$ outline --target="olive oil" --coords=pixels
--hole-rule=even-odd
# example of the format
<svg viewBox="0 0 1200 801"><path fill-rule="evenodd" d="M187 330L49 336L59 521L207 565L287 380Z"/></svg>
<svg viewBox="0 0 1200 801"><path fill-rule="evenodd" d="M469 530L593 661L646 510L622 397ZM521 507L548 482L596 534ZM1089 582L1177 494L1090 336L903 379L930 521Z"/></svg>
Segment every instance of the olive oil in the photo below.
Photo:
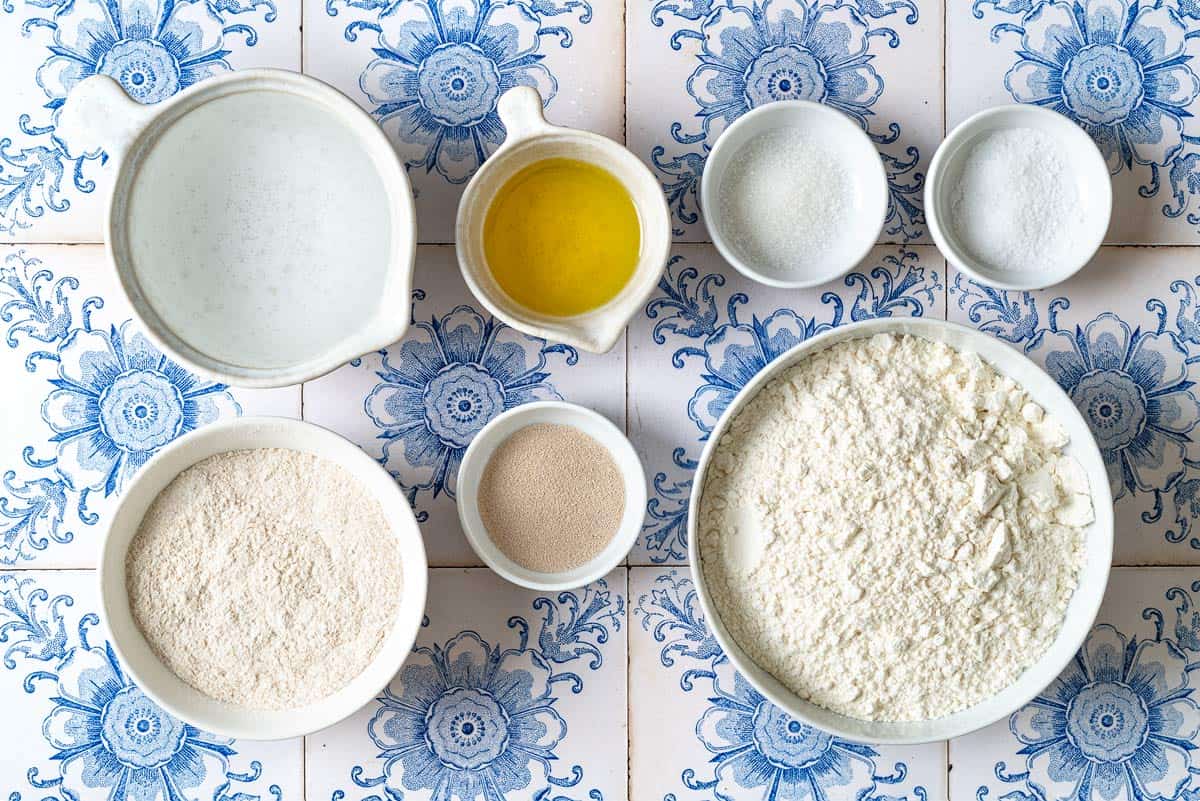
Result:
<svg viewBox="0 0 1200 801"><path fill-rule="evenodd" d="M618 294L634 273L640 250L640 226L635 206L626 188L608 171L583 161L553 157L533 164L516 173L501 187L488 210L484 225L484 250L489 269L502 289L514 300L532 311L553 316L572 316L602 306Z"/></svg>

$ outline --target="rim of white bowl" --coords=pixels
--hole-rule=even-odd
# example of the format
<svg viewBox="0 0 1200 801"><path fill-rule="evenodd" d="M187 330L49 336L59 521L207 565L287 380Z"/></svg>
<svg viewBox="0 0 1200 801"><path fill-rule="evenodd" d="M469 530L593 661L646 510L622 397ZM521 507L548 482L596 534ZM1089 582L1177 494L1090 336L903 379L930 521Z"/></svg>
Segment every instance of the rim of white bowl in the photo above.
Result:
<svg viewBox="0 0 1200 801"><path fill-rule="evenodd" d="M753 281L776 288L799 289L817 287L847 274L864 260L876 245L887 216L887 182L885 170L877 149L863 129L845 114L827 105L805 100L776 101L757 107L742 115L721 133L706 159L701 179L700 199L706 225L713 244L724 259L740 273ZM872 233L854 248L854 258L846 263L831 262L832 267L816 276L793 280L787 280L762 273L743 260L734 246L725 237L719 204L715 195L729 163L741 147L734 149L731 143L740 130L761 127L760 133L775 129L803 127L787 122L788 118L794 120L806 114L836 119L844 131L844 138L868 149L874 158L853 164L854 168L874 176L868 178L877 188L880 209L878 226L871 226ZM780 117L780 124L770 124L766 121L773 117Z"/></svg>
<svg viewBox="0 0 1200 801"><path fill-rule="evenodd" d="M1040 366L1010 346L975 329L952 322L921 318L878 318L838 327L813 337L784 352L751 379L731 401L713 429L699 459L689 500L687 529L689 570L707 625L732 665L759 693L794 718L832 735L854 741L896 745L938 742L977 731L1008 716L1031 701L1063 671L1077 653L1091 629L1103 600L1111 568L1114 522L1111 493L1100 451L1084 419L1068 396ZM1046 411L1055 414L1073 436L1066 449L1079 460L1089 478L1096 517L1086 537L1085 561L1058 633L1050 648L1022 672L1015 682L973 706L941 718L914 722L872 721L844 716L802 699L748 657L725 628L707 588L698 544L697 529L698 510L709 462L725 430L749 400L782 371L839 342L867 337L881 333L912 334L962 350L969 349L947 340L971 341L979 345L977 355L1003 375L1026 371L1039 385L1030 395L1036 403L1051 401ZM996 707L984 713L970 713L987 704ZM1002 706L996 699L1009 695ZM1028 393L1030 387L1017 381Z"/></svg>
<svg viewBox="0 0 1200 801"><path fill-rule="evenodd" d="M427 597L428 569L421 533L403 491L383 467L352 442L334 432L309 422L273 416L250 416L207 424L166 445L143 466L125 489L105 531L97 573L101 608L111 644L121 665L138 687L167 713L204 730L235 739L276 740L308 735L344 720L380 694L407 659L419 634ZM338 691L309 705L283 710L256 710L215 700L188 686L154 655L130 612L125 580L125 555L148 506L179 473L212 454L258 447L279 447L306 452L345 467L379 500L401 550L402 589L400 607L379 651L368 666Z"/></svg>
<svg viewBox="0 0 1200 801"><path fill-rule="evenodd" d="M1111 222L1112 206L1112 184L1107 165L1097 145L1084 130L1068 118L1050 109L1028 104L1006 104L989 108L976 113L956 125L936 149L927 172L923 198L927 225L937 248L952 266L976 280L1000 289L1027 291L1047 288L1068 280L1089 263L1102 245ZM944 180L948 161L995 119L1007 116L1035 118L1043 122L1065 146L1088 165L1094 181L1101 176L1102 196L1094 197L1104 209L1104 225L1098 229L1098 235L1081 245L1080 256L1053 273L1047 273L1051 280L1033 283L1008 280L959 246L950 224L943 224L941 209L946 191L950 191ZM1018 121L995 128L1013 129L1023 127Z"/></svg>
<svg viewBox="0 0 1200 801"><path fill-rule="evenodd" d="M484 426L469 445L459 466L457 492L457 510L464 534L474 551L485 564L507 581L529 589L551 592L578 588L604 577L623 562L640 533L647 495L644 469L634 448L624 433L605 416L583 406L563 401L539 401L520 405L501 414ZM621 523L606 548L590 561L572 570L559 573L546 573L528 569L510 559L493 543L481 518L478 507L479 481L496 448L520 428L539 423L570 425L586 433L607 449L624 478L625 502Z"/></svg>

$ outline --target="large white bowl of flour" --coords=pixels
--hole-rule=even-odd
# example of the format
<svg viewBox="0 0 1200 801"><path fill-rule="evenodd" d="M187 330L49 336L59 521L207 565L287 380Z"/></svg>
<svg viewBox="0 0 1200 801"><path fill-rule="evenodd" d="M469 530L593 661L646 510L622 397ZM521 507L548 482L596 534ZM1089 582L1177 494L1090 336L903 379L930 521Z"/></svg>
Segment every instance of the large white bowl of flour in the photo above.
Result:
<svg viewBox="0 0 1200 801"><path fill-rule="evenodd" d="M98 573L102 611L118 661L144 693L169 713L199 728L229 737L269 740L300 736L331 726L363 707L385 687L409 655L423 619L427 585L427 563L420 532L407 501L393 477L351 441L311 423L282 418L250 417L207 425L167 446L144 465L122 496L103 542ZM135 593L126 576L142 539L143 522L162 519L161 499L173 499L165 511L178 517L180 491L220 482L221 458L270 453L263 449L281 449L299 457L314 458L338 479L297 483L327 489L314 508L330 512L327 520L313 522L328 529L330 558L351 561L345 540L363 506L378 502L365 536L379 538L366 553L377 553L385 540L395 545L400 575L381 575L384 560L349 577L320 562L317 569L294 558L301 541L263 543L262 529L239 545L271 565L245 564L242 569L268 577L258 598L226 598L215 606L201 598L196 609L228 608L229 615L204 615L200 622L188 617L188 606L169 605L180 597L179 586ZM280 702L277 694L270 708L227 700L267 696L220 684L245 681L245 688L275 686L285 671L260 658L228 659L239 664L211 666L224 677L203 676L189 684L158 657L135 616L139 595L161 612L149 637L188 631L192 658L210 642L213 651L233 654L230 644L270 652L278 639L299 642L308 656L317 653L316 670L290 687L315 688L301 703ZM211 530L207 542L176 541L179 554L157 552L155 569L169 562L185 595L222 596L257 583L211 568L214 564L237 565L237 560L216 551L235 539ZM252 521L256 512L239 515L222 508L192 509L183 534L198 534L221 521ZM256 488L256 479L239 476L246 486L233 503L267 510L274 496ZM363 619L372 619L371 650L355 649L356 627ZM361 657L362 669L331 676L348 657ZM312 590L313 598L277 592L288 583ZM279 609L278 597L303 598L303 609ZM263 460L264 469L279 469L279 461ZM211 688L225 689L226 700L218 700ZM211 468L197 478L190 467ZM190 483L177 483L182 474L194 476ZM319 608L323 602L335 608L328 615ZM196 569L177 568L190 560ZM306 528L304 520L297 520L296 530ZM208 694L193 686L208 684Z"/></svg>
<svg viewBox="0 0 1200 801"><path fill-rule="evenodd" d="M1011 347L981 332L944 321L917 319L879 319L851 325L818 335L786 352L755 376L734 399L716 425L699 460L689 510L688 536L690 569L708 625L733 666L761 693L795 720L793 736L804 736L802 722L847 739L877 743L917 743L943 740L977 730L1009 715L1033 698L1060 673L1074 656L1092 626L1106 588L1112 551L1113 523L1110 489L1102 457L1086 424L1070 399L1042 369ZM902 683L917 683L914 660L896 657L898 648L924 655L926 667L933 671L939 648L967 666L978 641L931 642L928 634L898 621L894 629L885 631L864 625L857 635L819 653L793 649L795 662L774 665L779 675L790 674L787 684L749 656L756 652L763 662L779 654L778 643L788 639L794 648L798 631L811 638L815 627L810 621L796 621L794 611L809 605L811 615L824 620L825 613L845 627L845 612L862 600L852 580L843 583L844 596L830 597L825 580L819 594L812 578L816 573L844 569L851 548L869 556L870 549L897 548L898 532L857 530L849 523L845 532L830 532L832 554L826 561L810 558L808 565L792 571L786 558L793 553L777 543L790 541L784 519L782 539L779 513L796 514L797 527L812 521L807 508L791 508L778 497L779 480L755 499L753 485L766 470L741 476L753 480L731 485L746 491L744 501L728 493L730 476L747 467L731 456L730 443L748 439L761 449L763 436L773 436L778 424L753 415L738 421L744 409L763 410L752 402L766 391L785 398L783 407L806 402L792 387L772 382L806 364L824 364L825 353L843 353L865 344L878 334L909 335L950 348L952 353L973 354L984 364L980 375L995 373L1014 382L1030 403L1029 415L1043 409L1048 426L1056 422L1056 458L1075 466L1073 497L1085 505L1070 533L1054 529L1073 550L1059 554L1052 547L1033 551L1033 559L1045 560L1045 575L1054 576L1061 609L1045 611L1045 635L1030 642L987 642L990 652L1027 650L1019 665L1010 664L1012 680L971 701L969 705L917 719L861 712L864 699L903 697ZM748 575L737 562L744 559L753 571L765 565L780 594L789 593L794 598L808 592L820 597L820 602L783 603L775 609L748 607L740 597L731 600L730 577ZM872 481L871 470L886 473L883 460L893 458L881 450L873 467L868 456L855 476L822 476L827 487L842 482L852 497L863 482ZM859 428L869 438L873 429L896 424L886 419L896 413L897 405L882 397ZM1014 580L988 577L986 586L1003 595L992 605L1007 615L1015 614L1012 599ZM998 543L981 525L974 558L994 558ZM939 436L937 417L932 410L909 408L910 418L930 427L923 436ZM855 433L815 421L811 436L838 439ZM873 599L885 613L874 617L890 624L888 610L913 609L911 604L881 597ZM937 470L921 468L919 461L907 466L917 487ZM957 553L929 569L950 575L961 557ZM1042 568L1030 569L1028 550L1021 556L1027 575L1039 575ZM944 686L924 681L937 692L954 692L951 680ZM906 563L908 543L900 543L896 561ZM932 699L926 708L946 710L944 699ZM753 638L774 639L775 653ZM890 586L905 586L909 583L892 573ZM913 494L944 498L928 487ZM814 681L794 692L800 675ZM847 398L845 406L862 406L862 398ZM985 672L994 666L980 663L971 669ZM858 447L870 454L870 443L860 439ZM747 609L759 618L746 626ZM1034 617L1027 625L1036 633L1040 623ZM779 460L778 474L787 474L787 465ZM962 684L976 691L986 683ZM913 573L912 586L921 585L921 577ZM847 521L856 518L854 510L846 509ZM1030 597L1050 597L1055 593L1032 593ZM877 709L892 710L900 707L885 704ZM891 495L877 502L893 503ZM827 640L820 628L816 639ZM1015 548L1019 537L1009 534ZM993 487L980 487L985 496ZM824 706L805 698L822 699ZM1090 496L1092 513L1085 511ZM1035 481L1030 492L1040 491ZM985 636L995 637L994 627ZM810 362L817 353L824 358ZM895 496L895 503L909 502ZM947 508L948 517L958 511ZM773 530L765 540L762 532ZM764 523L763 509L770 519Z"/></svg>

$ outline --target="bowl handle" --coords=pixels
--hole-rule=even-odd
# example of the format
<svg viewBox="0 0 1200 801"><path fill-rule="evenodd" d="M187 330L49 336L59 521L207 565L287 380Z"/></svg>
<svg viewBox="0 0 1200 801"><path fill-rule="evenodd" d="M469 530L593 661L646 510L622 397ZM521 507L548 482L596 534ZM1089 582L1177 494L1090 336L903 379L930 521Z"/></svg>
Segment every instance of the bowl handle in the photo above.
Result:
<svg viewBox="0 0 1200 801"><path fill-rule="evenodd" d="M84 80L71 89L59 113L54 136L69 158L96 157L103 152L119 162L135 138L155 114L155 110L130 99L119 83L104 75L95 75Z"/></svg>
<svg viewBox="0 0 1200 801"><path fill-rule="evenodd" d="M498 114L506 129L505 146L510 145L557 128L545 120L543 112L544 103L542 98L536 89L526 86L518 86L508 90L500 97L497 107Z"/></svg>

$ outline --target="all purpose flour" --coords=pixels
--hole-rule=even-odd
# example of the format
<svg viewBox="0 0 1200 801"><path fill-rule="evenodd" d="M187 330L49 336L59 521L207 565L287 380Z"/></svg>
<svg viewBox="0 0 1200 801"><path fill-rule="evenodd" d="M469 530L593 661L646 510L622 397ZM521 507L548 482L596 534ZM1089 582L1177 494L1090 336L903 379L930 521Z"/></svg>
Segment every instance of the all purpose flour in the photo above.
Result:
<svg viewBox="0 0 1200 801"><path fill-rule="evenodd" d="M266 448L217 454L183 471L153 502L128 550L125 579L133 616L156 655L182 680L209 697L254 709L286 709L306 705L338 691L359 674L376 655L398 611L401 589L399 549L378 501L343 467L303 452Z"/></svg>
<svg viewBox="0 0 1200 801"><path fill-rule="evenodd" d="M967 707L1009 685L1046 650L1056 635L1084 558L1082 528L1094 519L1086 477L1077 461L1060 454L1067 435L1021 388L973 356L917 337L880 335L833 345L784 372L749 402L721 438L711 461L699 513L700 554L705 576L723 623L748 656L798 694L822 707L861 719L906 721L936 718Z"/></svg>

